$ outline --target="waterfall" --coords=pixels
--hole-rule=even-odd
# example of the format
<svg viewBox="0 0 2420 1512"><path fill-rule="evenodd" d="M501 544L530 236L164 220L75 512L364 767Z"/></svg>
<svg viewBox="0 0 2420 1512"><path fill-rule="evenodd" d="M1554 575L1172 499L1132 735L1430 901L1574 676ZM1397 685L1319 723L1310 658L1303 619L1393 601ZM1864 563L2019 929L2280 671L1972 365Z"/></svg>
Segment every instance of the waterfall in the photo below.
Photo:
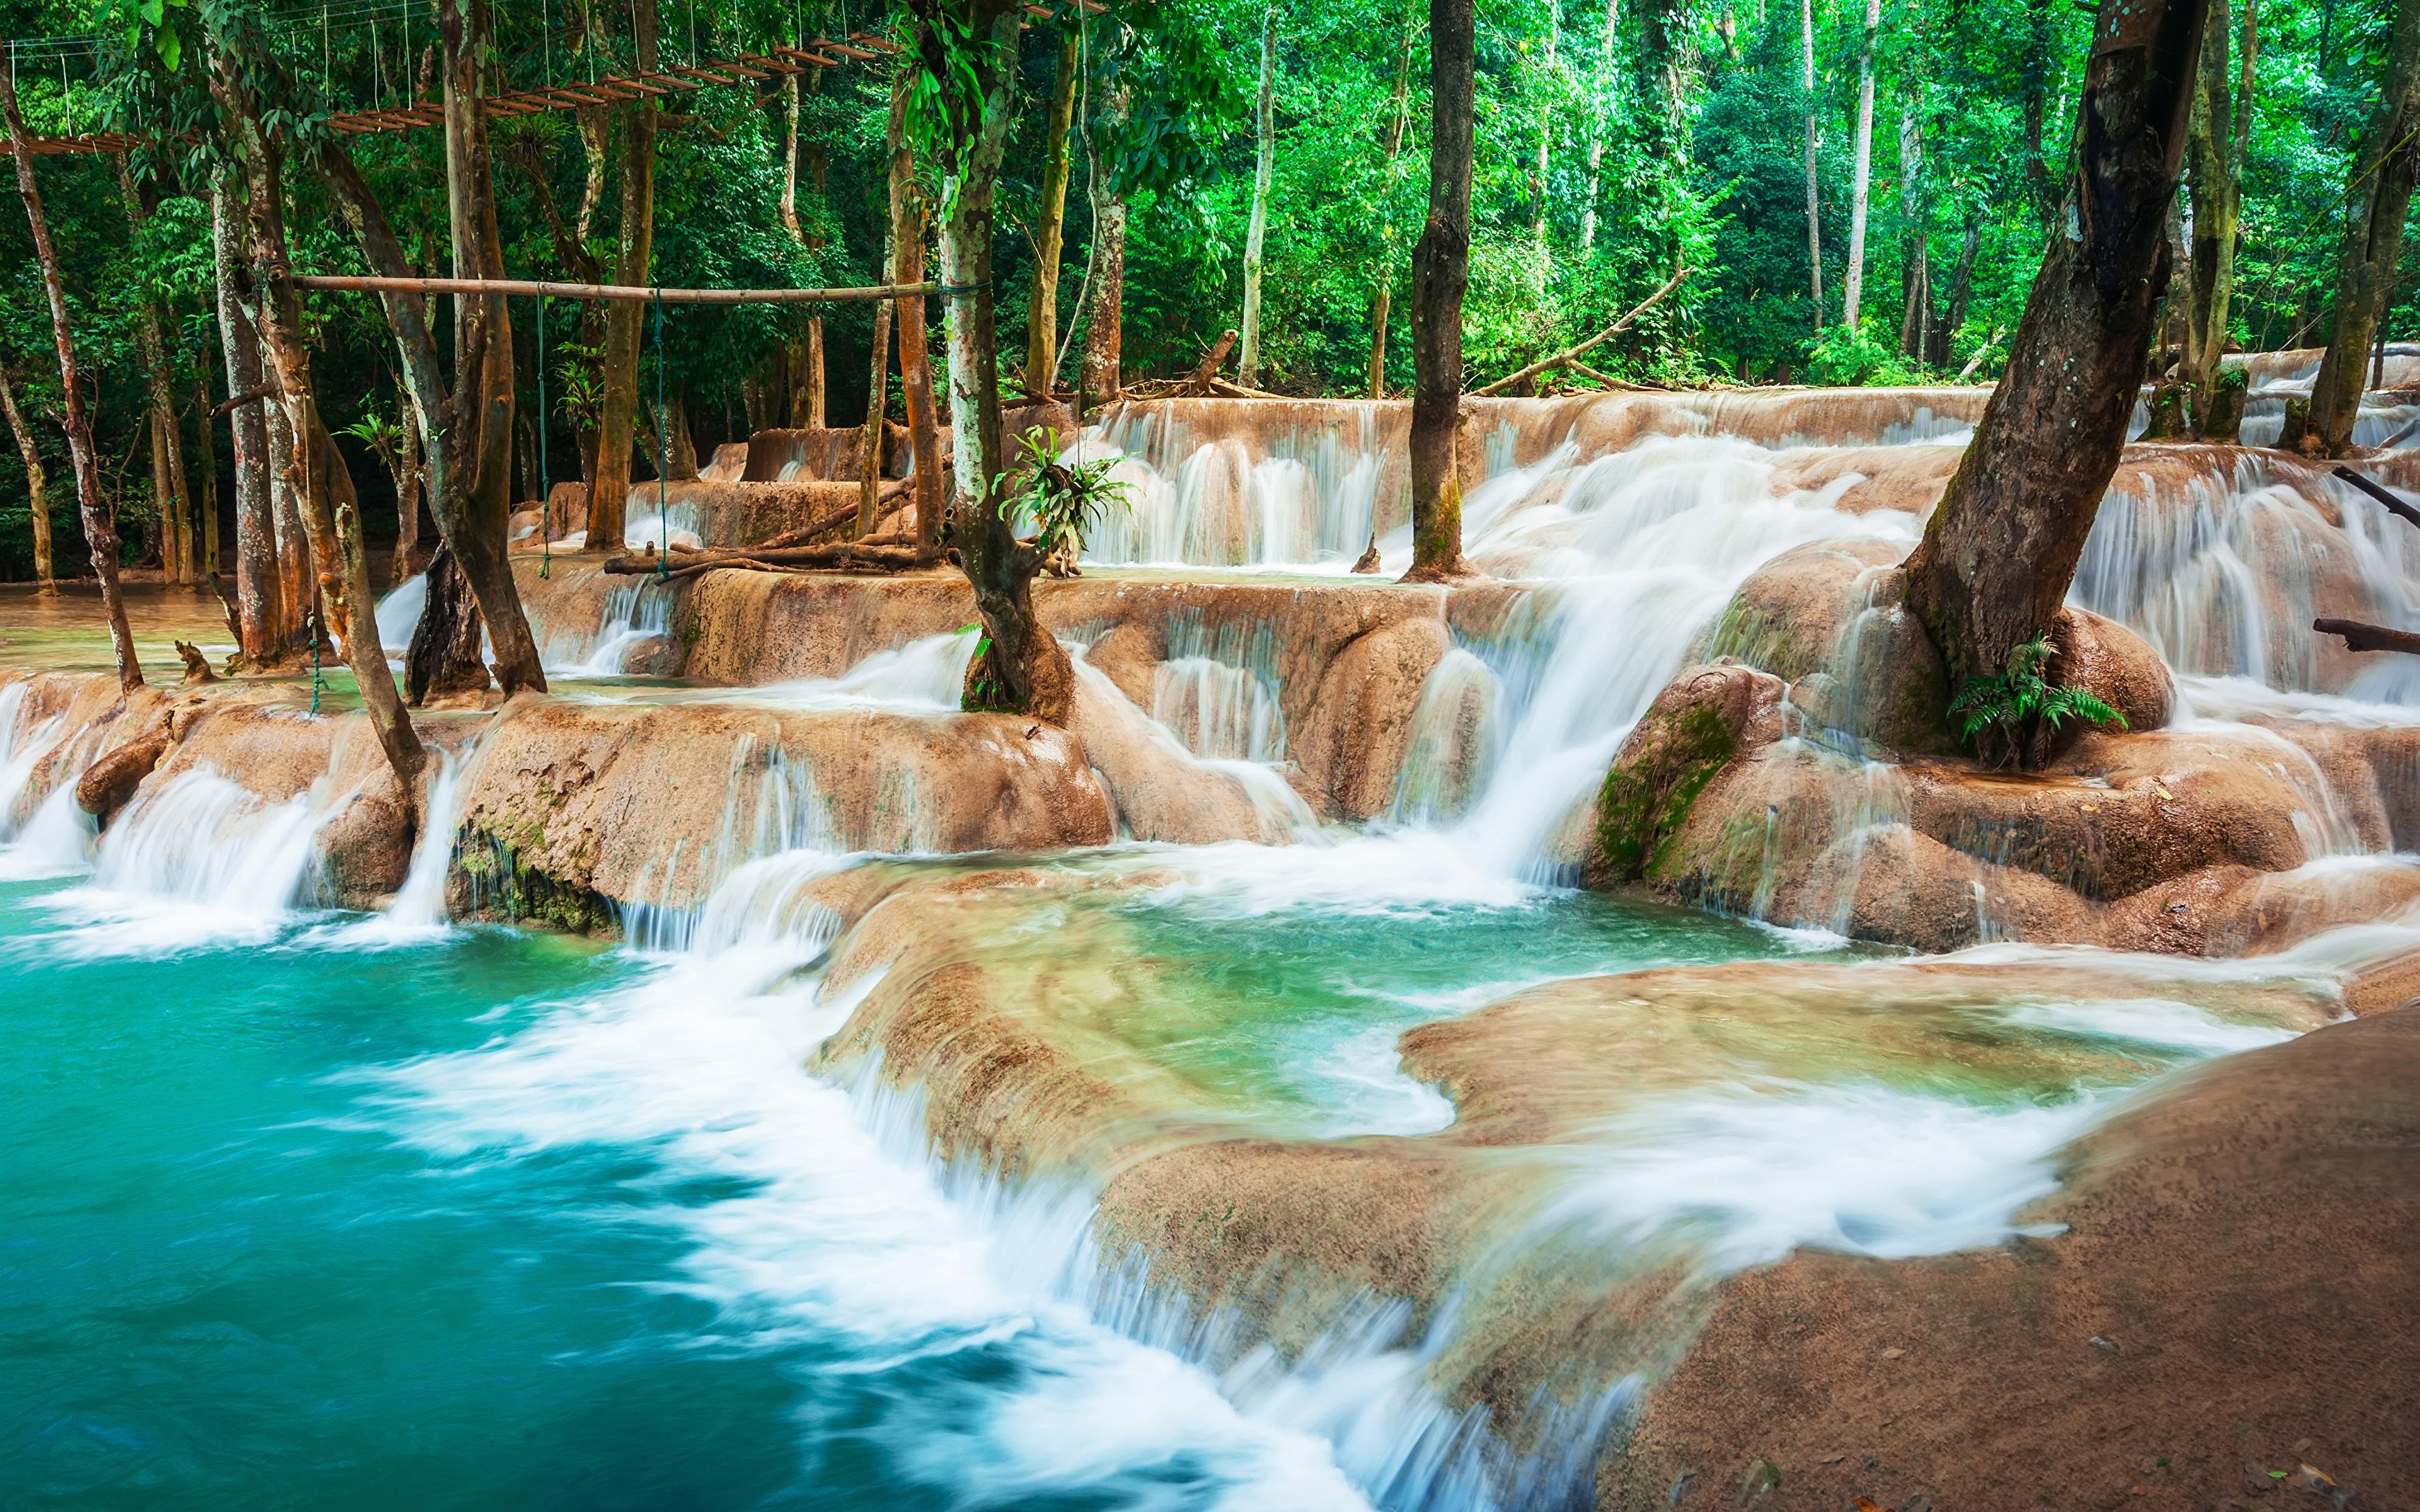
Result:
<svg viewBox="0 0 2420 1512"><path fill-rule="evenodd" d="M318 832L340 805L322 805L309 789L273 805L204 764L166 777L151 779L101 836L90 886L68 896L98 917L115 918L121 928L92 934L94 949L172 949L270 938L287 920L289 908L304 900L315 877Z"/></svg>
<svg viewBox="0 0 2420 1512"><path fill-rule="evenodd" d="M413 575L398 584L377 604L375 618L381 646L392 659L401 659L408 649L426 608L427 582L426 573Z"/></svg>
<svg viewBox="0 0 2420 1512"><path fill-rule="evenodd" d="M1169 729L1187 750L1199 757L1231 762L1275 764L1285 759L1285 721L1273 692L1256 672L1205 656L1188 655L1161 662L1156 670L1152 717Z"/></svg>
<svg viewBox="0 0 2420 1512"><path fill-rule="evenodd" d="M605 678L622 675L628 656L639 643L669 634L674 598L670 586L644 575L625 576L609 590L596 633L574 641L578 648L560 647L551 639L548 647L549 675L569 678Z"/></svg>

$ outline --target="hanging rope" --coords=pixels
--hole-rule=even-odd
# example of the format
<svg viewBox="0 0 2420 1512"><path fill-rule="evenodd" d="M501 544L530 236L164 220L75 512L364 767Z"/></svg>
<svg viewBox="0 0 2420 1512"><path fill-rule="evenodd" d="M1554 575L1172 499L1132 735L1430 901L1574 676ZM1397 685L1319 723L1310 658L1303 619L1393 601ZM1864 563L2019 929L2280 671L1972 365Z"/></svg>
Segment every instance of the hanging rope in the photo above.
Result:
<svg viewBox="0 0 2420 1512"><path fill-rule="evenodd" d="M549 416L546 398L546 348L544 316L546 296L542 292L536 298L535 332L538 410L537 424L538 461L537 489L541 504L541 532L542 545L540 579L551 579L551 512L547 451L547 438Z"/></svg>
<svg viewBox="0 0 2420 1512"><path fill-rule="evenodd" d="M659 476L659 515L657 526L659 558L658 582L668 581L668 523L666 517L666 483L668 465L665 432L665 371L662 304L659 286L655 305L657 470Z"/></svg>
<svg viewBox="0 0 2420 1512"><path fill-rule="evenodd" d="M311 633L312 656L312 682L310 713L317 717L320 708L323 687L320 648L325 636L324 624L319 609L314 606Z"/></svg>

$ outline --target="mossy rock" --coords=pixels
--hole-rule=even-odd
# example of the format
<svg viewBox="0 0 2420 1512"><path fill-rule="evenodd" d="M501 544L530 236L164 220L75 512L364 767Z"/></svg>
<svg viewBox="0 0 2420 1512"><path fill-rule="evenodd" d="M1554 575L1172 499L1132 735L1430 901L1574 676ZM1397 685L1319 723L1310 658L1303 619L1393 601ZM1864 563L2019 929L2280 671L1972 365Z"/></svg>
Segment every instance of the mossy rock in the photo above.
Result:
<svg viewBox="0 0 2420 1512"><path fill-rule="evenodd" d="M1584 873L1591 886L1609 887L1637 881L1653 873L1668 841L1683 828L1701 794L1747 745L1768 739L1777 732L1777 709L1784 685L1776 676L1728 663L1684 671L1665 688L1618 752L1601 790L1596 841Z"/></svg>

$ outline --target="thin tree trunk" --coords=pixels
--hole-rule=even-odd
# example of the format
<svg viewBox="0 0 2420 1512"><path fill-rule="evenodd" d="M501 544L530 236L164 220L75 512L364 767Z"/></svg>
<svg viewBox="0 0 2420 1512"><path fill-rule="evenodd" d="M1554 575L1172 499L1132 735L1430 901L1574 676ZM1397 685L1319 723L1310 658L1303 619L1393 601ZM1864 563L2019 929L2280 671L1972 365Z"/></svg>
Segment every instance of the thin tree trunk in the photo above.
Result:
<svg viewBox="0 0 2420 1512"><path fill-rule="evenodd" d="M155 493L163 522L163 563L168 582L187 587L194 580L190 497L179 425L170 385L168 359L155 307L147 300L138 306L135 330L148 389ZM144 217L140 195L132 178L126 152L111 153L131 239L139 235Z"/></svg>
<svg viewBox="0 0 2420 1512"><path fill-rule="evenodd" d="M2370 350L2400 258L2406 215L2420 171L2420 0L2397 0L2384 86L2357 157L2346 205L2346 230L2337 259L2333 332L2312 387L2308 427L2331 456L2342 455L2350 446Z"/></svg>
<svg viewBox="0 0 2420 1512"><path fill-rule="evenodd" d="M263 302L266 345L294 431L308 439L295 471L313 544L318 590L380 746L396 778L408 825L416 803L416 780L426 762L426 753L403 706L380 641L357 496L349 471L318 412L306 347L302 338L300 299L290 280L276 193L262 193L260 174L255 174L252 199L256 255L269 276Z"/></svg>
<svg viewBox="0 0 2420 1512"><path fill-rule="evenodd" d="M2190 292L2182 379L2191 386L2196 422L2207 412L2226 344L2240 202L2232 147L2234 137L2228 0L2212 0L2200 51L2187 162L2193 220Z"/></svg>
<svg viewBox="0 0 2420 1512"><path fill-rule="evenodd" d="M2102 0L2080 104L2075 196L2063 219L2076 233L2053 239L2012 345L2009 365L1919 545L1905 564L1906 600L1945 656L1952 688L1968 678L2001 674L2012 649L2051 629L2123 446L2158 303L2169 275L2165 220L2183 150L2195 64L2207 0Z"/></svg>
<svg viewBox="0 0 2420 1512"><path fill-rule="evenodd" d="M1081 381L1093 404L1114 402L1121 391L1122 311L1127 205L1115 173L1096 176L1090 189L1093 222L1094 280L1083 313L1087 331ZM1127 85L1122 74L1107 94L1094 130L1113 142L1126 116ZM1095 141L1095 162L1104 157Z"/></svg>
<svg viewBox="0 0 2420 1512"><path fill-rule="evenodd" d="M1951 341L1963 323L1971 298L1973 267L1979 244L1979 225L1970 220L1964 232L1959 260L1953 276L1949 298L1942 321L1935 331L1933 349L1927 360L1934 366L1947 367L1951 360Z"/></svg>
<svg viewBox="0 0 2420 1512"><path fill-rule="evenodd" d="M1276 15L1273 0L1264 12L1256 121L1257 157L1244 261L1244 293L1238 379L1246 387L1255 384L1260 353L1260 321L1264 249L1274 158L1274 93Z"/></svg>
<svg viewBox="0 0 2420 1512"><path fill-rule="evenodd" d="M1916 98L1904 103L1899 135L1901 171L1900 204L1903 245L1903 312L1899 351L1921 363L1926 359L1931 320L1931 296L1927 229L1928 190L1925 179L1921 123ZM1911 87L1920 92L1920 82L1911 81Z"/></svg>
<svg viewBox="0 0 2420 1512"><path fill-rule="evenodd" d="M1860 86L1854 147L1851 232L1844 285L1843 323L1855 336L1863 287L1865 240L1869 203L1872 128L1875 87L1874 55L1880 19L1880 0L1868 0L1860 63Z"/></svg>
<svg viewBox="0 0 2420 1512"><path fill-rule="evenodd" d="M47 475L39 456L38 437L22 410L6 366L0 364L0 412L5 412L26 470L36 576L40 595L51 596L56 594L50 527Z"/></svg>
<svg viewBox="0 0 2420 1512"><path fill-rule="evenodd" d="M411 576L418 550L418 524L423 471L420 458L420 441L423 423L408 386L398 385L398 426L400 434L396 440L395 473L397 501L397 533L389 575L396 583Z"/></svg>
<svg viewBox="0 0 2420 1512"><path fill-rule="evenodd" d="M1429 211L1414 254L1413 330L1416 385L1409 444L1414 558L1405 581L1441 581L1469 574L1462 553L1461 500L1455 457L1462 380L1462 305L1467 280L1474 121L1474 17L1472 0L1430 0L1432 116Z"/></svg>
<svg viewBox="0 0 2420 1512"><path fill-rule="evenodd" d="M229 410L236 511L236 576L238 618L242 662L255 669L271 665L283 656L288 644L287 603L278 568L279 551L270 481L270 441L265 405L253 401ZM216 309L229 397L255 391L262 382L262 367L256 336L238 291L240 231L230 167L219 166L211 174L212 237L216 276Z"/></svg>
<svg viewBox="0 0 2420 1512"><path fill-rule="evenodd" d="M2045 139L2054 36L2051 0L2027 0L2027 27L2020 63L2024 127L2023 165L2039 223L2046 232L2052 229L2061 199L2060 185L2046 158Z"/></svg>
<svg viewBox="0 0 2420 1512"><path fill-rule="evenodd" d="M799 407L794 423L803 428L825 429L828 416L826 361L823 317L812 315L807 322L802 350L805 363L800 372L793 375L794 393Z"/></svg>
<svg viewBox="0 0 2420 1512"><path fill-rule="evenodd" d="M1584 260L1592 249L1597 228L1596 207L1601 186L1601 167L1606 148L1606 124L1612 109L1610 95L1613 85L1615 48L1619 0L1606 0L1605 26L1597 77L1598 109L1590 113L1590 135L1587 162L1587 191L1580 220L1579 250Z"/></svg>
<svg viewBox="0 0 2420 1512"><path fill-rule="evenodd" d="M1550 157L1555 113L1550 105L1540 110L1532 187L1532 214L1531 234L1537 258L1536 287L1543 293L1548 278L1547 251ZM1559 39L1559 6L1549 5L1544 12L1546 28L1542 71L1548 86L1539 91L1551 99L1551 85L1556 68L1556 54Z"/></svg>
<svg viewBox="0 0 2420 1512"><path fill-rule="evenodd" d="M194 395L196 428L198 545L197 562L200 578L217 594L216 577L220 566L219 534L220 523L216 480L216 452L211 425L208 350L206 347L196 350L194 371Z"/></svg>
<svg viewBox="0 0 2420 1512"><path fill-rule="evenodd" d="M1806 116L1806 177L1807 240L1809 251L1810 283L1813 331L1821 334L1824 315L1819 201L1818 151L1818 116L1812 8L1813 0L1802 0L1802 56Z"/></svg>
<svg viewBox="0 0 2420 1512"><path fill-rule="evenodd" d="M785 74L781 82L784 119L783 184L779 204L779 213L783 225L795 245L803 246L804 238L797 211L797 194L800 105L799 82L797 74Z"/></svg>
<svg viewBox="0 0 2420 1512"><path fill-rule="evenodd" d="M1058 344L1057 308L1063 249L1065 199L1070 174L1070 144L1078 69L1079 33L1071 23L1061 39L1054 77L1044 168L1034 239L1035 267L1029 303L1027 353L1023 372L1025 391L1035 399L1048 400L1056 386Z"/></svg>
<svg viewBox="0 0 2420 1512"><path fill-rule="evenodd" d="M144 685L119 587L116 532L101 500L97 462L85 409L59 266L39 195L29 142L21 118L10 69L0 67L0 103L50 311L61 378L64 420L77 487L80 516L101 587L121 687L130 690Z"/></svg>
<svg viewBox="0 0 2420 1512"><path fill-rule="evenodd" d="M632 440L638 415L638 376L646 304L616 301L605 313L606 347L597 479L589 500L588 548L613 552L623 546L624 515L631 480ZM628 286L650 282L657 107L650 98L625 106L620 230L614 282ZM634 44L639 69L652 72L657 65L657 0L631 0ZM473 576L465 558L465 576Z"/></svg>
<svg viewBox="0 0 2420 1512"><path fill-rule="evenodd" d="M1368 377L1369 398L1383 400L1392 287L1397 269L1393 225L1383 227L1384 249L1370 308L1371 350ZM1416 36L1416 13L1407 7L1388 109L1388 124L1382 161L1388 182L1407 128L1410 59ZM1584 240L1592 229L1594 193L1592 188L1583 224ZM1608 0L1608 61L1610 54L1610 19L1615 0Z"/></svg>
<svg viewBox="0 0 2420 1512"><path fill-rule="evenodd" d="M1041 563L1041 552L1014 535L1011 503L1001 479L1006 460L999 389L992 272L993 196L1011 116L1021 12L1013 5L998 4L977 35L985 51L977 74L982 89L980 119L953 123L961 131L959 173L944 196L940 283L970 292L948 301L947 330L957 522L955 540L989 644L969 668L966 702L970 707L1011 709L1063 727L1073 715L1074 673L1064 651L1032 612L1032 579Z"/></svg>
<svg viewBox="0 0 2420 1512"><path fill-rule="evenodd" d="M297 447L288 411L271 399L261 407L268 438L268 490L278 551L275 563L280 601L287 609L284 627L286 638L280 656L308 655L318 597L312 584L308 545L303 534L301 501L296 491ZM257 315L252 315L260 342L265 378L272 376L265 332L257 331Z"/></svg>
<svg viewBox="0 0 2420 1512"><path fill-rule="evenodd" d="M940 460L940 445L930 364L924 297L910 295L895 301L903 394L912 451L919 555L928 561L939 556L946 508ZM892 282L899 285L923 284L926 271L926 208L915 176L912 149L904 126L914 76L911 66L902 65L894 76L886 135Z"/></svg>
<svg viewBox="0 0 2420 1512"><path fill-rule="evenodd" d="M870 363L869 393L861 448L860 499L855 533L861 537L874 532L878 523L882 446L888 386L888 350L893 316L891 305L887 302L876 304Z"/></svg>

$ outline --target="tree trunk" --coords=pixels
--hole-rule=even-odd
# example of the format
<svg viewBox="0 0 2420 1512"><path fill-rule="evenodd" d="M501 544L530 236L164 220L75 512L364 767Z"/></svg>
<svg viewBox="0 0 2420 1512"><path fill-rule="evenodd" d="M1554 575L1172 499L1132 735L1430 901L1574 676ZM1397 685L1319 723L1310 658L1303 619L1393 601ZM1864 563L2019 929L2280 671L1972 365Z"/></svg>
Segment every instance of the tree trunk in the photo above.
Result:
<svg viewBox="0 0 2420 1512"><path fill-rule="evenodd" d="M10 69L0 67L0 114L4 114L21 194L48 301L61 378L64 420L77 487L80 516L101 592L121 687L130 690L144 685L119 589L116 533L100 495L98 466L85 410L60 270L39 193L29 141L21 119Z"/></svg>
<svg viewBox="0 0 2420 1512"><path fill-rule="evenodd" d="M1906 600L1944 655L1953 689L1969 678L2000 674L2012 649L2051 629L2123 446L2158 303L2168 277L2166 219L2186 136L2187 108L2207 0L2102 0L2080 104L2076 181L2061 220L2068 233L2053 239L2011 347L2008 367L1920 543L1905 564Z"/></svg>
<svg viewBox="0 0 2420 1512"><path fill-rule="evenodd" d="M283 656L309 654L318 602L312 580L309 548L303 533L301 501L297 492L298 450L288 411L273 398L263 403L262 411L268 437L268 490L277 546L275 565L281 603L287 607L285 640L277 654ZM265 378L274 378L265 332L255 332L260 339Z"/></svg>
<svg viewBox="0 0 2420 1512"><path fill-rule="evenodd" d="M220 524L216 481L216 455L210 419L211 403L207 347L197 349L194 370L194 397L196 419L198 548L197 568L201 580L209 585L214 596L220 592L216 580L220 565L219 533Z"/></svg>
<svg viewBox="0 0 2420 1512"><path fill-rule="evenodd" d="M397 532L389 575L398 584L411 574L418 550L418 523L423 469L420 458L420 440L423 424L408 387L398 387L398 426L400 433L396 440L395 475L397 500Z"/></svg>
<svg viewBox="0 0 2420 1512"><path fill-rule="evenodd" d="M157 502L163 524L163 565L166 581L182 587L194 582L191 503L179 426L170 384L168 357L155 307L147 300L138 306L134 325L149 396L149 431ZM139 236L144 217L143 207L125 151L111 154L131 239Z"/></svg>
<svg viewBox="0 0 2420 1512"><path fill-rule="evenodd" d="M1812 8L1813 0L1801 0L1803 84L1806 100L1806 177L1807 238L1810 264L1810 289L1814 332L1820 335L1824 322L1819 200L1818 151L1818 116Z"/></svg>
<svg viewBox="0 0 2420 1512"><path fill-rule="evenodd" d="M698 475L695 447L690 431L684 393L678 390L669 390L659 414L653 414L654 423L641 432L640 439L659 476L669 481L694 481ZM658 408L650 401L648 408L652 414ZM659 446L659 433L663 440Z"/></svg>
<svg viewBox="0 0 2420 1512"><path fill-rule="evenodd" d="M2420 0L2397 0L2384 86L2360 150L2346 201L2345 233L2338 255L2332 335L2312 387L2309 429L2331 456L2342 455L2350 446L2370 349L2400 257L2406 215L2420 169Z"/></svg>
<svg viewBox="0 0 2420 1512"><path fill-rule="evenodd" d="M821 316L810 316L802 338L791 347L792 365L790 376L793 427L808 429L825 429L828 413L824 327Z"/></svg>
<svg viewBox="0 0 2420 1512"><path fill-rule="evenodd" d="M1093 224L1094 279L1084 317L1087 331L1081 382L1092 402L1102 405L1115 400L1122 390L1121 358L1123 289L1127 204L1115 172L1094 176L1090 191ZM1096 129L1113 142L1126 114L1126 85L1122 75L1106 95ZM1106 155L1097 150L1101 137L1095 137L1095 163Z"/></svg>
<svg viewBox="0 0 2420 1512"><path fill-rule="evenodd" d="M433 700L482 695L489 684L486 668L481 659L483 622L469 585L448 546L442 541L427 568L425 606L406 657L406 694L412 706L424 706Z"/></svg>
<svg viewBox="0 0 2420 1512"><path fill-rule="evenodd" d="M256 669L273 664L288 646L288 624L270 479L270 440L264 402L240 404L229 412L236 512L236 590L241 660ZM263 378L257 338L239 293L238 269L241 236L230 167L213 168L210 187L217 315L229 398L258 389Z"/></svg>
<svg viewBox="0 0 2420 1512"><path fill-rule="evenodd" d="M1536 287L1543 295L1548 279L1547 246L1550 158L1555 112L1551 105L1540 110L1532 187L1532 215L1531 233L1537 259ZM1556 54L1559 38L1559 7L1549 5L1543 13L1546 27L1543 71L1547 85L1539 92L1549 96L1556 67Z"/></svg>
<svg viewBox="0 0 2420 1512"><path fill-rule="evenodd" d="M1462 378L1462 303L1467 281L1474 109L1474 17L1472 0L1429 0L1433 97L1429 210L1414 253L1413 331L1416 385L1409 443L1414 559L1405 581L1443 581L1470 573L1462 552L1461 508L1456 455Z"/></svg>
<svg viewBox="0 0 2420 1512"><path fill-rule="evenodd" d="M1875 87L1874 54L1880 19L1880 0L1868 0L1860 61L1860 89L1854 145L1851 231L1844 284L1843 323L1855 337L1863 288L1865 239L1869 203L1872 128Z"/></svg>
<svg viewBox="0 0 2420 1512"><path fill-rule="evenodd" d="M1579 225L1579 251L1584 260L1592 248L1596 233L1596 206L1600 192L1602 163L1606 148L1606 124L1612 109L1610 95L1612 89L1619 0L1606 0L1605 26L1596 83L1599 108L1590 113L1590 133L1587 162L1587 191ZM1811 0L1802 0L1802 4L1811 5Z"/></svg>
<svg viewBox="0 0 2420 1512"><path fill-rule="evenodd" d="M860 496L855 533L861 537L874 533L878 525L882 447L888 387L888 352L893 311L888 301L876 304L870 360L869 393L861 447Z"/></svg>
<svg viewBox="0 0 2420 1512"><path fill-rule="evenodd" d="M784 119L783 184L779 204L779 214L784 229L795 245L803 246L804 239L797 212L797 193L800 106L798 75L784 74L781 85Z"/></svg>
<svg viewBox="0 0 2420 1512"><path fill-rule="evenodd" d="M1924 362L1930 340L1931 309L1927 224L1929 206L1918 100L1912 97L1903 106L1900 132L1900 149L1901 169L1900 208L1904 251L1902 258L1903 313L1898 350L1919 363ZM1921 82L1911 81L1911 87L1920 95Z"/></svg>
<svg viewBox="0 0 2420 1512"><path fill-rule="evenodd" d="M1371 351L1368 378L1369 398L1383 400L1392 287L1396 272L1394 229L1391 224L1383 226L1384 249L1371 305ZM1416 35L1415 13L1407 8L1388 110L1388 125L1382 160L1388 182L1407 127L1410 58ZM1583 221L1583 251L1593 225L1594 187ZM1610 17L1615 0L1608 0L1608 69L1610 54Z"/></svg>
<svg viewBox="0 0 2420 1512"><path fill-rule="evenodd" d="M23 458L27 476L30 518L38 592L44 596L55 595L46 472L38 455L38 437L22 410L7 368L0 364L0 412L4 412Z"/></svg>
<svg viewBox="0 0 2420 1512"><path fill-rule="evenodd" d="M1971 220L1965 229L1944 317L1935 330L1933 348L1927 360L1934 366L1947 367L1951 360L1951 340L1963 323L1971 298L1973 267L1979 244L1979 225Z"/></svg>
<svg viewBox="0 0 2420 1512"><path fill-rule="evenodd" d="M940 283L970 292L949 299L947 327L958 551L985 628L987 647L970 666L964 702L969 707L1012 709L1063 727L1072 717L1074 673L1064 651L1033 614L1031 587L1042 552L1014 536L1011 501L1001 477L1006 464L999 391L992 274L993 196L1011 116L1021 12L1016 6L990 1L969 45L976 51L975 76L982 90L979 118L952 122L958 170L944 194Z"/></svg>
<svg viewBox="0 0 2420 1512"><path fill-rule="evenodd" d="M2182 380L2191 386L2197 433L2208 434L2199 424L2209 409L2226 345L2234 274L2234 253L2240 209L2237 166L2233 154L2235 103L2231 92L2228 0L2212 0L2199 55L2187 163L2193 215L2190 292Z"/></svg>
<svg viewBox="0 0 2420 1512"><path fill-rule="evenodd" d="M903 394L912 451L919 555L928 561L939 555L945 513L939 437L930 363L924 297L912 295L896 301L896 318ZM886 134L892 283L903 285L923 283L926 271L926 208L915 174L912 151L904 125L914 77L912 66L903 64L894 75Z"/></svg>
<svg viewBox="0 0 2420 1512"><path fill-rule="evenodd" d="M1244 293L1238 379L1249 388L1256 383L1260 348L1261 291L1268 199L1273 173L1274 148L1273 119L1276 19L1274 0L1264 11L1256 124L1257 150L1256 164L1244 261Z"/></svg>
<svg viewBox="0 0 2420 1512"><path fill-rule="evenodd" d="M2027 0L2027 26L2020 62L2024 126L2023 166L2039 223L2046 233L2053 228L2062 197L2057 177L2053 172L2046 156L2045 136L2054 38L2051 0Z"/></svg>
<svg viewBox="0 0 2420 1512"><path fill-rule="evenodd" d="M602 378L602 412L596 484L590 491L587 543L590 549L618 550L623 544L624 514L631 479L632 441L638 415L638 374L646 304L615 301L605 313L606 348ZM628 286L650 283L657 107L650 98L624 107L624 152L621 175L621 221L613 282ZM657 66L657 0L632 0L630 8L638 69L651 73ZM467 558L460 560L467 575L476 578Z"/></svg>
<svg viewBox="0 0 2420 1512"><path fill-rule="evenodd" d="M1034 238L1035 268L1029 305L1027 354L1023 371L1025 392L1038 400L1048 400L1056 388L1058 346L1057 296L1063 262L1065 198L1070 173L1070 143L1078 71L1079 32L1070 23L1061 39L1054 77L1046 155Z"/></svg>

